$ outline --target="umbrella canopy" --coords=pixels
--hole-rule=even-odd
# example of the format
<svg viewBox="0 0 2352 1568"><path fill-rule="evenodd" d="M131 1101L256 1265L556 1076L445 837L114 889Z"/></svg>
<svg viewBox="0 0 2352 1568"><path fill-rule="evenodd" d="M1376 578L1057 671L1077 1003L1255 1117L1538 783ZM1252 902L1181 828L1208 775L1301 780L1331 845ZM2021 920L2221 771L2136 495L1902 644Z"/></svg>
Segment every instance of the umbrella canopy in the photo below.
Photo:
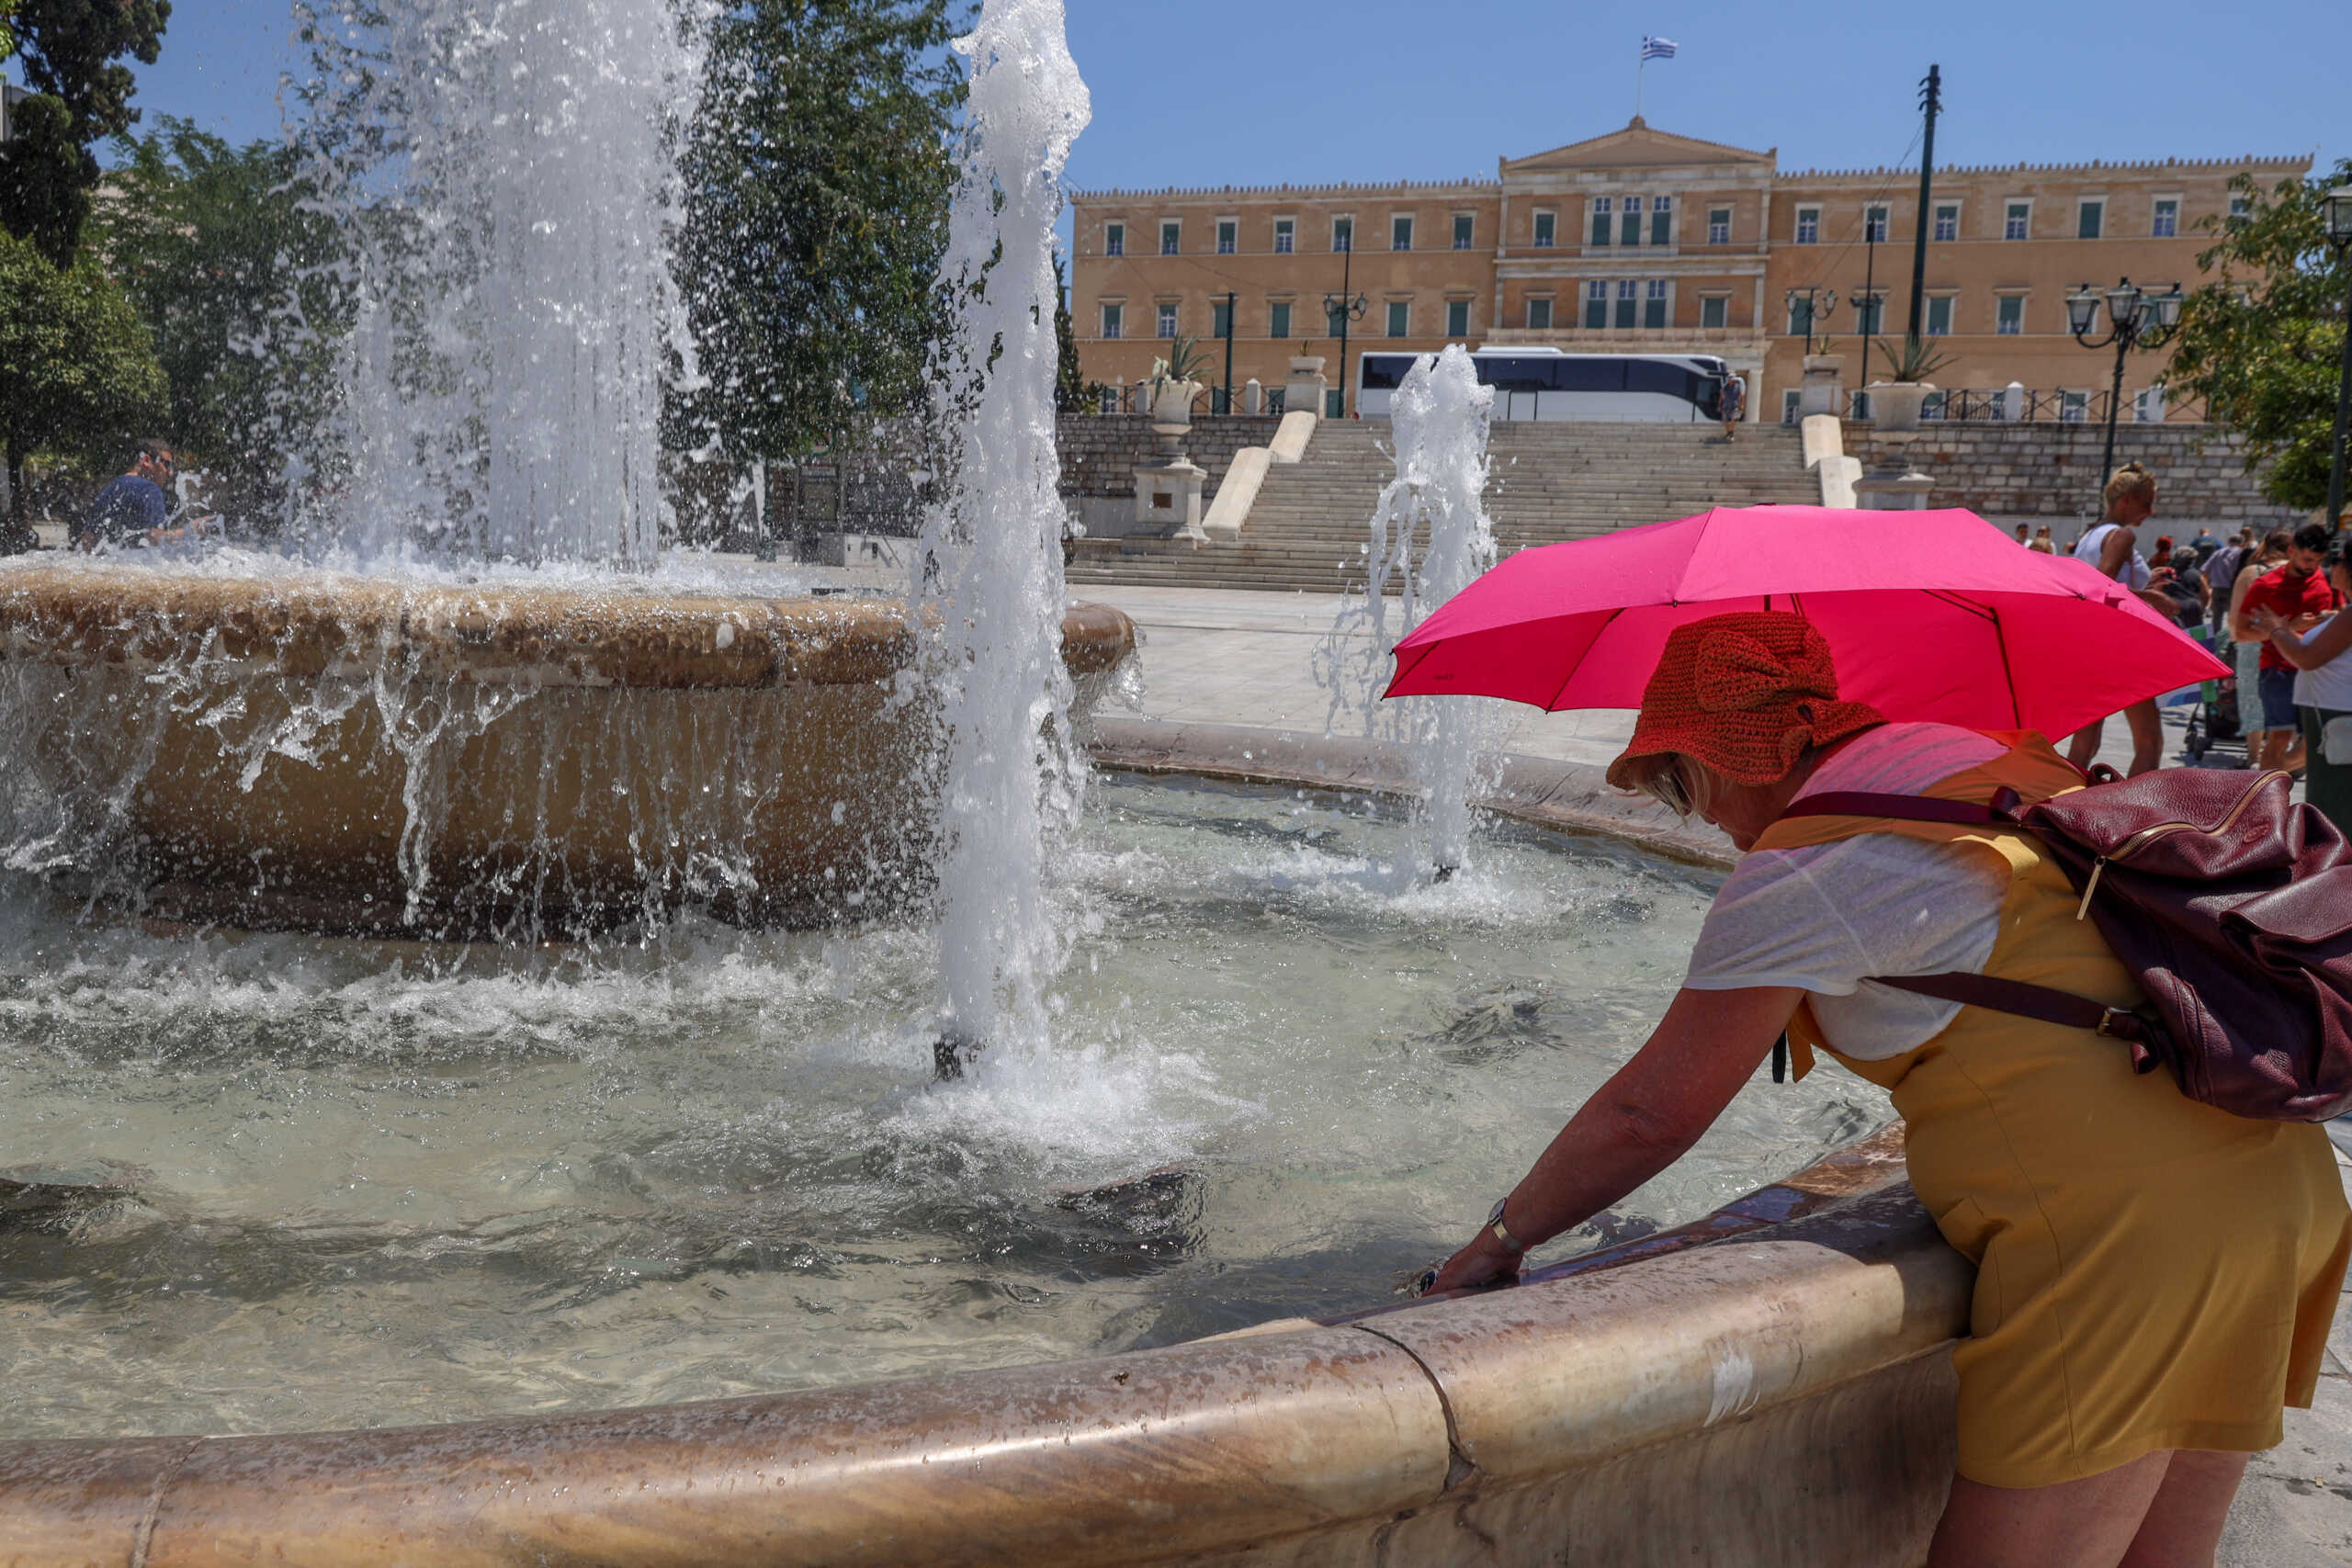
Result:
<svg viewBox="0 0 2352 1568"><path fill-rule="evenodd" d="M1844 698L1871 704L1893 719L1934 721L1983 729L2035 729L2057 738L2140 699L2230 672L2215 658L2132 592L2083 562L2031 551L1969 511L1878 512L1798 506L1728 508L1513 554L1433 613L1396 646L1397 670L1385 695L1471 694L1498 696L1548 709L1636 707L1668 634L1679 625L1734 611L1781 610L1803 613L1830 641Z"/></svg>

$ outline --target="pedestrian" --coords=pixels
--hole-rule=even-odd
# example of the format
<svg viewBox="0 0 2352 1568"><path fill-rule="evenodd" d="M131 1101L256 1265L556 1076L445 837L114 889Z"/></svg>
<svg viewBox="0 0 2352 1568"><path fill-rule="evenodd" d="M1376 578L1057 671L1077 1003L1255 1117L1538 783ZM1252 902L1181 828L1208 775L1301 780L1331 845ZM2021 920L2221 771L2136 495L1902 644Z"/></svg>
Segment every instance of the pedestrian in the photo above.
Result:
<svg viewBox="0 0 2352 1568"><path fill-rule="evenodd" d="M1720 410L1724 442L1736 441L1737 426L1743 417L1747 393L1744 378L1735 371L1726 371L1720 397Z"/></svg>
<svg viewBox="0 0 2352 1568"><path fill-rule="evenodd" d="M140 442L126 470L97 491L72 539L81 550L95 550L103 546L156 546L182 537L186 531L173 528L166 489L178 471L175 454L167 443L152 437Z"/></svg>
<svg viewBox="0 0 2352 1568"><path fill-rule="evenodd" d="M2013 1014L1917 997L1871 983L1874 976L1982 975L2131 1003L2140 991L2048 852L2028 834L1862 817L1781 819L1792 804L1819 793L1919 793L1972 804L2041 800L2081 782L2041 737L1995 737L1937 723L1895 723L1844 696L1826 640L1804 617L1785 612L1714 615L1670 633L1611 783L1717 824L1742 853L1699 930L1684 984L1639 1052L1586 1102L1434 1280L1442 1291L1515 1280L1526 1249L1582 1224L1656 1176L1699 1140L1785 1036L1805 1074L1818 1050L1888 1093L1906 1124L1910 1186L1951 1245L1977 1267L1970 1332L1954 1349L1956 1471L1927 1560L1933 1564L2036 1564L2040 1568L2210 1563L2250 1454L2280 1442L2282 1407L2313 1399L2352 1237L2352 1219L2325 1134L2315 1125L2234 1117L2181 1094L2167 1072L2138 1073L2120 1044Z"/></svg>
<svg viewBox="0 0 2352 1568"><path fill-rule="evenodd" d="M2053 555L2057 552L2051 528L2045 525L2037 527L2027 547L2037 552Z"/></svg>
<svg viewBox="0 0 2352 1568"><path fill-rule="evenodd" d="M2174 552L2172 536L2157 536L2154 542L2154 548L2148 559L2148 564L2152 571L2165 568L2171 563Z"/></svg>
<svg viewBox="0 0 2352 1568"><path fill-rule="evenodd" d="M2233 585L2236 569L2242 561L2252 540L2251 529L2241 529L2228 543L2221 545L2204 562L2204 576L2211 589L2210 622L2216 633L2213 646L2224 649L2233 639L2227 634L2225 620L2229 608L2230 591Z"/></svg>
<svg viewBox="0 0 2352 1568"><path fill-rule="evenodd" d="M2196 555L2201 568L2221 547L2221 541L2213 536L2209 527L2200 526L2199 532L2190 545L2190 548Z"/></svg>
<svg viewBox="0 0 2352 1568"><path fill-rule="evenodd" d="M2249 631L2262 642L2257 672L2265 727L2258 754L2249 750L2254 766L2295 771L2304 761L2293 693L2298 671L2263 630L2266 622L2256 618L2263 611L2298 636L2337 607L2335 593L2321 569L2334 537L2326 527L2317 523L2303 525L2291 536L2286 560L2256 579L2248 589L2241 606Z"/></svg>
<svg viewBox="0 0 2352 1568"><path fill-rule="evenodd" d="M2262 705L2258 661L2266 641L2244 614L2245 600L2256 581L2286 560L2292 540L2291 530L2273 529L2256 545L2250 544L2235 565L2223 621L2233 645L2231 660L2235 669L2241 734L2246 742L2249 765L2256 765L2257 753L2267 725Z"/></svg>
<svg viewBox="0 0 2352 1568"><path fill-rule="evenodd" d="M2017 543L2022 547L2030 547L2029 525L2022 522L2015 525L2014 531Z"/></svg>
<svg viewBox="0 0 2352 1568"><path fill-rule="evenodd" d="M2352 564L2340 539L2326 556L2322 570L2336 596L2336 608L2328 619L2299 636L2285 618L2265 608L2256 608L2250 617L2267 643L2298 671L2293 691L2304 747L2306 800L2348 834L2352 834Z"/></svg>
<svg viewBox="0 0 2352 1568"><path fill-rule="evenodd" d="M2155 478L2137 461L2122 464L2109 478L2104 489L2105 511L2099 522L2083 534L2072 553L2169 616L2176 616L2176 604L2169 595L2152 590L2152 569L2137 549L2137 528L2154 513L2157 491ZM2162 730L2154 698L2131 704L2123 712L2132 739L2132 776L2154 770L2161 761ZM2072 737L2067 756L2078 769L2087 769L2099 750L2104 731L2104 718L2094 721Z"/></svg>

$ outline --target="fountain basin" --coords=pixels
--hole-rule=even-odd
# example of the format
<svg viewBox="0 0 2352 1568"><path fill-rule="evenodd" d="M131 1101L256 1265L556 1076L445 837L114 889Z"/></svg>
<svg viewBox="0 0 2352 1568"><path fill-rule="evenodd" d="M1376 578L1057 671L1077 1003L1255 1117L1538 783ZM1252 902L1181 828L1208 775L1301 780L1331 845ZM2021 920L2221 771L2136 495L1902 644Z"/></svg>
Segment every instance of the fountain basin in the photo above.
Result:
<svg viewBox="0 0 2352 1568"><path fill-rule="evenodd" d="M80 562L0 573L0 647L33 769L78 835L108 842L119 886L152 915L246 926L431 935L568 934L700 903L730 919L804 924L903 895L920 881L936 788L925 707L896 684L913 652L903 604L880 598L683 596L636 586L410 583L319 574L271 581ZM1084 711L1136 643L1133 625L1116 609L1077 604L1064 615L1062 654Z"/></svg>

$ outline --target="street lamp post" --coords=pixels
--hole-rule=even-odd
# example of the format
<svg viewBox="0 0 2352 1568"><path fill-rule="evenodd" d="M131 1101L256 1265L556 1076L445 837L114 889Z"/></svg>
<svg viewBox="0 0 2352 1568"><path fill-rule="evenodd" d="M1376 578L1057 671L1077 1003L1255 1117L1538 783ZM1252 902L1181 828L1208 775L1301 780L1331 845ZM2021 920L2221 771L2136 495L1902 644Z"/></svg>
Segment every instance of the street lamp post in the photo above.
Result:
<svg viewBox="0 0 2352 1568"><path fill-rule="evenodd" d="M2168 340L2178 320L2183 297L2177 282L2161 294L2143 290L2125 278L2102 294L2086 283L2066 300L2071 334L2084 346L2095 349L2115 347L2115 361L2102 458L2096 482L2099 488L2099 506L2104 507L2104 487L2112 469L2115 434L2126 355L2136 346L2153 348ZM2089 335L2103 300L2110 321L2108 336L2094 343Z"/></svg>
<svg viewBox="0 0 2352 1568"><path fill-rule="evenodd" d="M2322 202L2327 237L2347 278L2341 376L2334 426L2329 482L2326 505L2326 521L2331 528L2342 526L2346 491L2347 427L2352 425L2352 265L2346 265L2352 256L2352 184L2330 189Z"/></svg>
<svg viewBox="0 0 2352 1568"><path fill-rule="evenodd" d="M1864 287L1850 297L1856 311L1856 333L1860 345L1860 362L1857 374L1857 388L1867 398L1869 355L1871 338L1876 335L1880 325L1874 281L1874 254L1877 233L1874 219L1876 204L1865 201L1863 213L1866 246L1866 278Z"/></svg>
<svg viewBox="0 0 2352 1568"><path fill-rule="evenodd" d="M1351 292L1351 272L1353 228L1351 220L1346 230L1342 288L1338 295L1325 294L1324 300L1327 331L1333 321L1338 321L1339 351L1340 417L1345 419L1348 412L1348 330L1351 322L1361 320L1369 307L1365 295Z"/></svg>
<svg viewBox="0 0 2352 1568"><path fill-rule="evenodd" d="M1805 339L1805 355L1809 359L1814 354L1814 329L1816 323L1825 321L1833 314L1838 299L1836 288L1809 284L1804 288L1789 289L1786 299L1792 313L1798 301L1804 302Z"/></svg>

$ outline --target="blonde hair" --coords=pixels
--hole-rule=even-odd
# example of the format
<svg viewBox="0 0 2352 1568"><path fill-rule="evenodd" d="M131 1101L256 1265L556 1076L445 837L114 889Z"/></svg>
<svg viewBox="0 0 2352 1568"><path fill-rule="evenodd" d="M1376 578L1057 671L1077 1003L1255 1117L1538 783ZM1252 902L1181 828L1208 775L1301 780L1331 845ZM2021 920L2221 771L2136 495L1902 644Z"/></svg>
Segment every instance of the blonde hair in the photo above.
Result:
<svg viewBox="0 0 2352 1568"><path fill-rule="evenodd" d="M1660 751L1628 759L1623 765L1623 787L1633 794L1654 800L1679 817L1687 818L1712 802L1715 793L1715 780L1712 771L1679 751Z"/></svg>
<svg viewBox="0 0 2352 1568"><path fill-rule="evenodd" d="M2128 497L2144 500L2153 507L2156 494L2156 481L2153 473L2137 461L2130 461L2116 468L2106 483L2103 493L2106 504L2111 508L2118 501Z"/></svg>

